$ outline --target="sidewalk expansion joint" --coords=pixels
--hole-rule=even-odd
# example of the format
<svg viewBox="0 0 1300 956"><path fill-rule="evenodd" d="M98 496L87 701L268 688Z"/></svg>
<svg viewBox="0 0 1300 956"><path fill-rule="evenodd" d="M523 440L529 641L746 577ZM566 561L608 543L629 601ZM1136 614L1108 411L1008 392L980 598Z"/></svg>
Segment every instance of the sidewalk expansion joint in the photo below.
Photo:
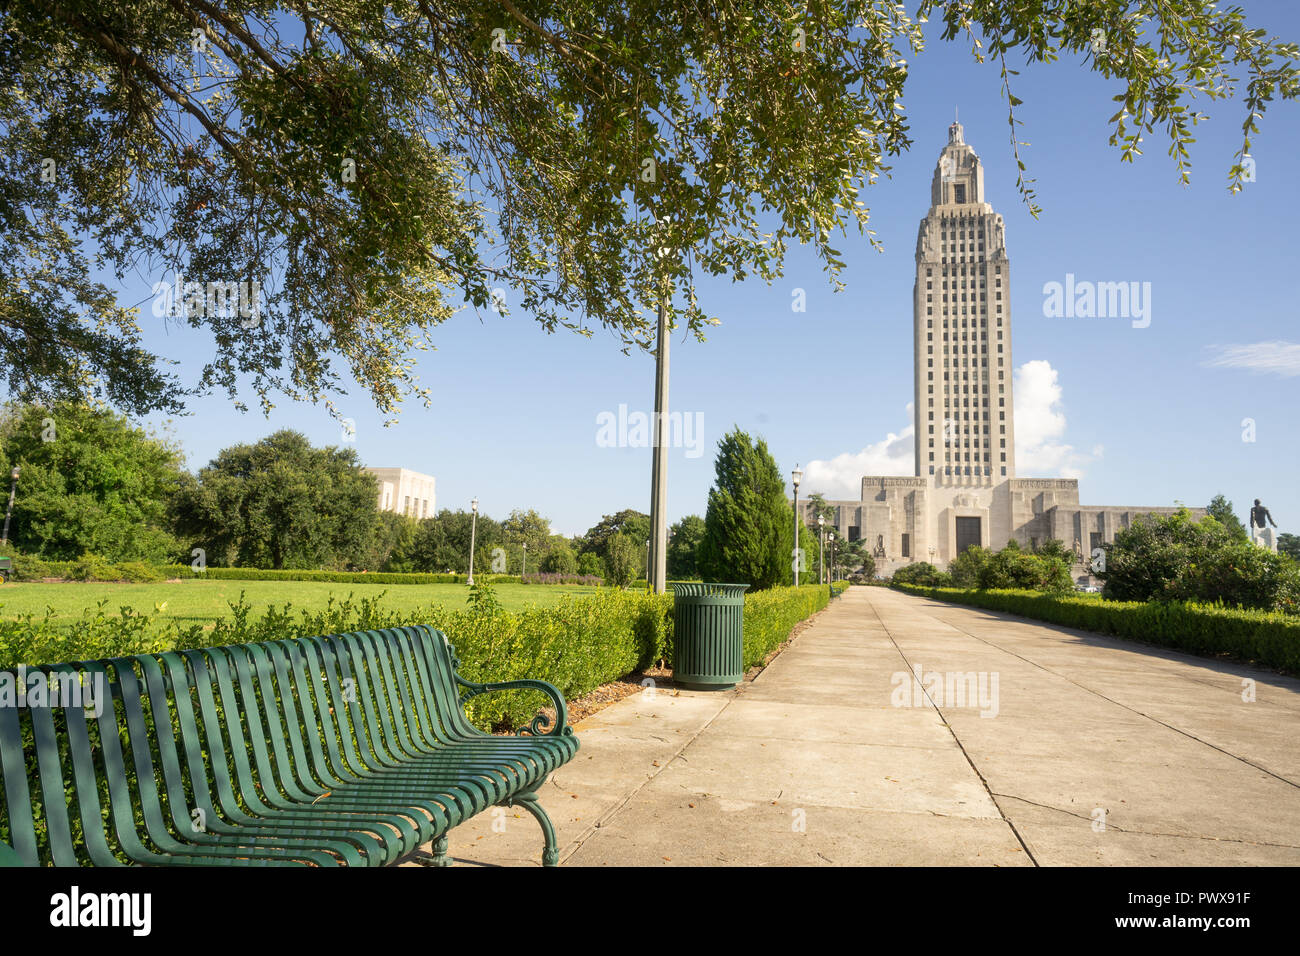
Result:
<svg viewBox="0 0 1300 956"><path fill-rule="evenodd" d="M1188 738L1251 767L1299 790L1300 784L1253 761L1202 738L1191 732L1175 726L1104 694L1046 666L1008 649L971 633L963 628L931 613L933 619L958 632L1000 652L1005 653L1066 682L1083 691Z"/></svg>
<svg viewBox="0 0 1300 956"><path fill-rule="evenodd" d="M660 774L680 758L685 761L684 752L736 699L733 691L729 700L677 749L673 754L627 794L623 799L600 815L594 823L588 826L584 832L568 844L561 853L560 862L564 862L574 855L596 831L602 828L616 815L622 810L647 786Z"/></svg>
<svg viewBox="0 0 1300 956"><path fill-rule="evenodd" d="M1106 822L1105 831L1113 830L1124 834L1239 844L1254 846L1262 846L1289 849L1300 849L1300 844L1279 843L1267 841L1250 840L1243 838L1225 837L1197 834L1127 828ZM998 797L1053 811L1090 822L1093 817L1059 807L1041 803L1011 794L994 794Z"/></svg>
<svg viewBox="0 0 1300 956"><path fill-rule="evenodd" d="M941 708L935 703L928 690L922 688L922 692L938 715L973 772L980 782L1003 822L1007 825L1034 866L1040 866L1038 860L1024 837L1003 809L987 780L965 748L953 727L949 723ZM872 611L881 627L906 666L909 673L915 673L913 666L879 613L874 602L869 602Z"/></svg>

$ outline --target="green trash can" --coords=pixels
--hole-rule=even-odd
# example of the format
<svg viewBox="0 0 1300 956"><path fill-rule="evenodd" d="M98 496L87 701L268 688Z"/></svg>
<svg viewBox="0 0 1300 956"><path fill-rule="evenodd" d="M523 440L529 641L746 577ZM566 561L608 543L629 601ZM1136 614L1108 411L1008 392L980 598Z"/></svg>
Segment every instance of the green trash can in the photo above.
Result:
<svg viewBox="0 0 1300 956"><path fill-rule="evenodd" d="M674 596L673 679L676 684L692 689L710 690L731 688L743 679L743 605L748 584L670 583Z"/></svg>

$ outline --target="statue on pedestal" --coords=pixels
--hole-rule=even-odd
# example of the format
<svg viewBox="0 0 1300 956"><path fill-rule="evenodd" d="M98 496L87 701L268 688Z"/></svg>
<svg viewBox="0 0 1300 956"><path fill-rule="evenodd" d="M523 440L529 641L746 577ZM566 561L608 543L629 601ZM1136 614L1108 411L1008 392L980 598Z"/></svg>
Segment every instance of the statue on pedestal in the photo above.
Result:
<svg viewBox="0 0 1300 956"><path fill-rule="evenodd" d="M1252 542L1276 553L1276 541L1274 533L1267 525L1277 528L1267 507L1262 505L1260 499L1254 499L1254 505L1250 510L1250 532Z"/></svg>
<svg viewBox="0 0 1300 956"><path fill-rule="evenodd" d="M878 534L875 548L873 552L873 556L882 558L886 556L886 552L883 543L883 534Z"/></svg>

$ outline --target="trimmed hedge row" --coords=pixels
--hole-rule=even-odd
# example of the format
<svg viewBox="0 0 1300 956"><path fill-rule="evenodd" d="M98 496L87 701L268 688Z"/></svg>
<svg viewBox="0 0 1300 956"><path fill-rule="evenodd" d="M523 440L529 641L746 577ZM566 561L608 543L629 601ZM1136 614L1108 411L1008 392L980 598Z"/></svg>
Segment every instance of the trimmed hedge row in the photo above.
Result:
<svg viewBox="0 0 1300 956"><path fill-rule="evenodd" d="M798 588L786 587L769 589L746 596L743 620L744 664L746 668L759 664L786 639L795 625L825 607L829 601L828 589L819 585L802 585Z"/></svg>
<svg viewBox="0 0 1300 956"><path fill-rule="evenodd" d="M1289 674L1300 675L1300 618L1279 613L1179 602L1122 602L1103 600L1098 597L1055 596L1029 591L992 590L984 591L896 584L897 590L941 600L1010 613L1067 626L1207 656L1227 655L1241 661L1266 666Z"/></svg>
<svg viewBox="0 0 1300 956"><path fill-rule="evenodd" d="M436 603L416 613L385 608L381 597L332 599L319 611L269 606L259 615L242 599L211 628L171 621L160 627L152 616L126 609L113 616L102 604L86 611L75 625L30 615L0 622L0 670L22 663L39 664L393 627L418 622L444 631L455 646L468 681L502 681L531 676L552 682L569 700L672 655L672 596L604 588L591 595L565 596L555 605L516 612L445 607ZM787 637L793 626L827 604L827 589L819 586L767 590L747 597L744 618L745 667L759 663ZM481 727L516 726L529 720L546 698L535 690L482 695L468 702L467 712Z"/></svg>
<svg viewBox="0 0 1300 956"><path fill-rule="evenodd" d="M14 581L39 581L44 578L57 578L75 581L90 581L152 583L163 581L170 573L169 569L137 561L111 563L95 555L87 555L80 559L71 561L49 560L40 558L14 555L12 572Z"/></svg>
<svg viewBox="0 0 1300 956"><path fill-rule="evenodd" d="M14 557L14 580L31 582L49 578L59 578L74 581L153 583L172 578L189 579L302 581L315 582L389 584L397 585L460 584L467 582L467 574L457 573L379 572L348 572L301 569L274 569L210 567L198 573L188 564L152 565L141 562L110 563L91 555L75 561L60 561L29 557ZM531 573L522 578L517 575L479 574L476 579L496 584L567 584L600 585L601 578L593 576Z"/></svg>
<svg viewBox="0 0 1300 956"><path fill-rule="evenodd" d="M298 581L341 583L422 584L466 583L467 575L459 573L379 572L353 572L301 569L269 569L210 566L198 573L189 565L178 564L165 567L168 576L189 579L247 580ZM494 584L521 583L519 575L478 574L476 579Z"/></svg>

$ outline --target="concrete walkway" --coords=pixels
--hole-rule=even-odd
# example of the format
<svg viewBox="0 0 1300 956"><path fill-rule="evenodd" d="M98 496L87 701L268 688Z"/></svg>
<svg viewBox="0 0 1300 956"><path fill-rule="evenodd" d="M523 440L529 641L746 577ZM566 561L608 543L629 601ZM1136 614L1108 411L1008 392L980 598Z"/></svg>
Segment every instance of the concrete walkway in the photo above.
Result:
<svg viewBox="0 0 1300 956"><path fill-rule="evenodd" d="M559 832L562 863L569 865L1193 865L1300 864L1300 681L1248 667L1212 661L876 588L858 587L833 604L753 682L726 693L651 691L620 701L577 727L583 750L540 791ZM458 863L534 865L540 861L541 833L526 812L502 809L452 831L449 848Z"/></svg>

